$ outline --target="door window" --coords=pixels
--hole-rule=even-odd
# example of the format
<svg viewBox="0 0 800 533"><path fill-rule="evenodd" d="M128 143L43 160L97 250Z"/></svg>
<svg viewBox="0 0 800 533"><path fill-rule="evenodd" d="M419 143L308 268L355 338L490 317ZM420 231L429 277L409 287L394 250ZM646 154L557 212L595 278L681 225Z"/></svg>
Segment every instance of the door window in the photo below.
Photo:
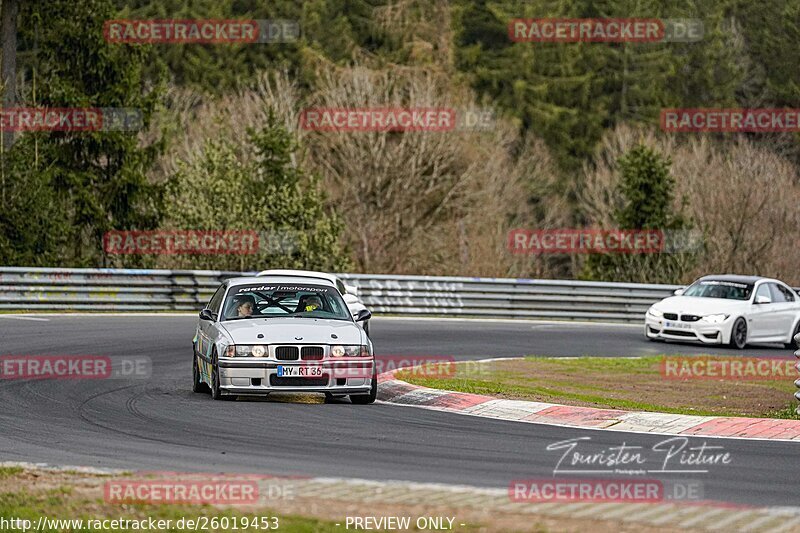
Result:
<svg viewBox="0 0 800 533"><path fill-rule="evenodd" d="M209 302L206 307L208 309L214 314L219 315L220 306L221 306L223 298L225 291L225 286L221 285L214 294Z"/></svg>
<svg viewBox="0 0 800 533"><path fill-rule="evenodd" d="M340 280L340 279L336 278L336 284L337 288L342 295L348 294L347 293L344 283Z"/></svg>
<svg viewBox="0 0 800 533"><path fill-rule="evenodd" d="M772 298L773 302L785 303L786 302L794 302L795 298L794 295L790 289L782 284L778 283L770 283L770 289L772 294Z"/></svg>
<svg viewBox="0 0 800 533"><path fill-rule="evenodd" d="M758 299L763 296L764 297L771 301L773 300L770 291L769 287L767 283L763 283L758 287L755 298Z"/></svg>

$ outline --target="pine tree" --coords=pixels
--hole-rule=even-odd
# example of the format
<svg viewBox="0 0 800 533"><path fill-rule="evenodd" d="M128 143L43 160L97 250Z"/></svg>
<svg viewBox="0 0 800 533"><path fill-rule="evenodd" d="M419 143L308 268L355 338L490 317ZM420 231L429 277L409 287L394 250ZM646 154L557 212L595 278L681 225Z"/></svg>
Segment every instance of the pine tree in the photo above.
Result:
<svg viewBox="0 0 800 533"><path fill-rule="evenodd" d="M42 258L58 257L57 263L66 266L101 266L102 235L109 229L135 227L144 229L156 226L160 217L160 189L148 182L146 175L161 147L159 139L141 145L136 131L73 131L24 133L6 156L3 180L11 184L8 195L4 195L0 232L10 244L6 263L18 263L23 260L41 264ZM40 0L22 3L20 14L21 51L19 66L25 77L36 81L35 94L32 83L20 88L20 105L53 108L124 108L137 110L146 129L160 97L160 84L144 78L145 49L121 47L107 43L103 36L103 21L114 17L112 0ZM42 224L34 229L21 225L18 209L41 205L43 199L50 202L45 208L49 217L32 216ZM37 231L41 239L31 239L31 231Z"/></svg>
<svg viewBox="0 0 800 533"><path fill-rule="evenodd" d="M666 242L665 253L597 254L589 256L584 266L583 279L651 283L676 283L691 264L693 250L682 249L689 241L681 240L691 228L681 212L673 213L674 179L670 174L670 160L644 145L638 145L618 160L620 179L617 192L621 201L613 215L618 227L605 229L640 230L656 230L662 233ZM671 249L676 243L678 250Z"/></svg>

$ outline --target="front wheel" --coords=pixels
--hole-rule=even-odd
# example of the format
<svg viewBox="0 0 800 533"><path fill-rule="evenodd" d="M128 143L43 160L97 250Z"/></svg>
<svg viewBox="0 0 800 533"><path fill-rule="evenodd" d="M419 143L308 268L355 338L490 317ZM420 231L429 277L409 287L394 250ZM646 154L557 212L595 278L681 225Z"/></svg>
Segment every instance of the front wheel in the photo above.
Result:
<svg viewBox="0 0 800 533"><path fill-rule="evenodd" d="M742 317L737 318L732 327L730 342L730 346L739 349L743 349L746 345L748 331L746 321Z"/></svg>
<svg viewBox="0 0 800 533"><path fill-rule="evenodd" d="M198 364L198 358L195 352L193 355L193 379L192 392L195 393L207 392L208 388L206 384L202 382Z"/></svg>
<svg viewBox="0 0 800 533"><path fill-rule="evenodd" d="M795 327L791 336L788 343L784 343L784 347L788 349L796 349L800 348L795 340L794 340L796 335L800 334L800 322L795 326Z"/></svg>
<svg viewBox="0 0 800 533"><path fill-rule="evenodd" d="M373 369L372 382L370 392L366 394L351 394L350 397L352 404L363 405L370 404L374 403L377 397L377 376L376 367L374 364Z"/></svg>
<svg viewBox="0 0 800 533"><path fill-rule="evenodd" d="M217 361L216 351L212 354L211 377L212 378L211 395L213 400L229 401L234 399L235 397L222 392L220 388L220 382L218 360Z"/></svg>

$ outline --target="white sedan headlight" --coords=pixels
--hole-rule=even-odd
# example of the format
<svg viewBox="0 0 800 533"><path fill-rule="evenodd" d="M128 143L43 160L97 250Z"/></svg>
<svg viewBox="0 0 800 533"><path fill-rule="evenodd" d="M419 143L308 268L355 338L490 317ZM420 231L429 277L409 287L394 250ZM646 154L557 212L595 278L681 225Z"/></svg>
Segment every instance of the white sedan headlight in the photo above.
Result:
<svg viewBox="0 0 800 533"><path fill-rule="evenodd" d="M647 312L647 314L653 317L658 318L662 318L663 316L663 312L659 310L654 307L650 307Z"/></svg>
<svg viewBox="0 0 800 533"><path fill-rule="evenodd" d="M701 318L705 322L713 324L719 324L725 321L730 316L725 314L716 314L712 315L708 315Z"/></svg>
<svg viewBox="0 0 800 533"><path fill-rule="evenodd" d="M256 345L252 347L251 352L254 357L262 357L266 354L266 350L265 346L261 345Z"/></svg>
<svg viewBox="0 0 800 533"><path fill-rule="evenodd" d="M230 345L226 352L226 357L264 357L267 352L267 346L263 345Z"/></svg>

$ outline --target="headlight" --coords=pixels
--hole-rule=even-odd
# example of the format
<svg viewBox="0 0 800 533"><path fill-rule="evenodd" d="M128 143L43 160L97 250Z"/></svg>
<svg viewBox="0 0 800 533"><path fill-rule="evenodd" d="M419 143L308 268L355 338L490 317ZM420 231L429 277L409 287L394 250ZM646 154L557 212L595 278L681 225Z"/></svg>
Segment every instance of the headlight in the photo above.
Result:
<svg viewBox="0 0 800 533"><path fill-rule="evenodd" d="M662 318L663 316L663 312L653 307L650 307L647 312L647 314L653 317L658 318Z"/></svg>
<svg viewBox="0 0 800 533"><path fill-rule="evenodd" d="M267 347L264 345L233 345L228 348L226 355L229 357L264 357L267 353ZM235 355L232 354L232 348L235 349Z"/></svg>
<svg viewBox="0 0 800 533"><path fill-rule="evenodd" d="M718 324L723 322L729 318L729 315L723 314L715 314L713 315L708 315L703 317L702 320L709 323L714 324Z"/></svg>
<svg viewBox="0 0 800 533"><path fill-rule="evenodd" d="M335 345L331 347L331 353L332 357L369 357L371 354L367 345L353 345L349 346Z"/></svg>
<svg viewBox="0 0 800 533"><path fill-rule="evenodd" d="M265 346L261 345L255 345L254 347L253 345L251 352L254 357L264 357L266 350Z"/></svg>

